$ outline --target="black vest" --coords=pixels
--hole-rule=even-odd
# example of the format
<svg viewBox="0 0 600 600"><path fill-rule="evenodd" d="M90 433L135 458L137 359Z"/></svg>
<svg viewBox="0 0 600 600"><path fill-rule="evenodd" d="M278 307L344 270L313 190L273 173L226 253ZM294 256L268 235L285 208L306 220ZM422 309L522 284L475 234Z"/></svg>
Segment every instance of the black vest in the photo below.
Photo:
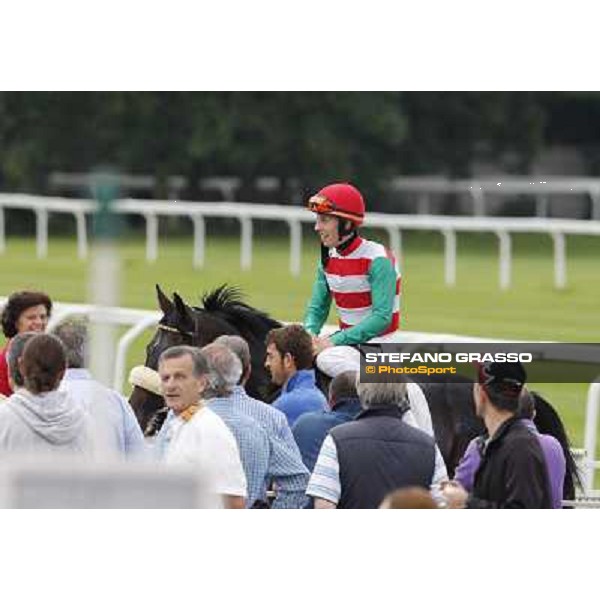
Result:
<svg viewBox="0 0 600 600"><path fill-rule="evenodd" d="M341 495L337 508L377 508L387 493L401 487L410 486L430 487L435 470L435 442L429 435L403 422L401 410L395 406L380 406L364 410L351 422L334 427L330 432L336 446L340 469Z"/></svg>

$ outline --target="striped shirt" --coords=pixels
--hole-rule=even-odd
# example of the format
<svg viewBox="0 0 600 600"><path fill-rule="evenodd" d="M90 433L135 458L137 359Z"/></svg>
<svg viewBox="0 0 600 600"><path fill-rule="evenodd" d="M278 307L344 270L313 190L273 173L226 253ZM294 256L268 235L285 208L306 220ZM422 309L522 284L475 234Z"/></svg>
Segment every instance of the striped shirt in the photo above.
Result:
<svg viewBox="0 0 600 600"><path fill-rule="evenodd" d="M338 503L341 496L341 485L339 473L339 465L336 446L332 437L328 434L323 443L307 488L306 495L324 499L336 504Z"/></svg>
<svg viewBox="0 0 600 600"><path fill-rule="evenodd" d="M338 312L340 329L346 329L357 325L372 314L372 288L370 278L371 266L376 259L387 259L391 262L396 273L395 291L392 310L392 320L385 330L381 331L378 335L383 335L396 331L400 321L400 295L401 277L393 254L381 244L358 237L341 253L335 248L330 251L330 256L325 268L325 277Z"/></svg>
<svg viewBox="0 0 600 600"><path fill-rule="evenodd" d="M315 281L304 319L304 327L314 335L319 335L330 311L332 299L337 309L340 329L328 338L335 346L356 345L396 332L400 324L400 304L401 280L396 261L391 252L382 245L357 237L349 246L340 252L335 249L330 249L326 268L319 260Z"/></svg>
<svg viewBox="0 0 600 600"><path fill-rule="evenodd" d="M299 450L285 416L282 412L263 402L250 397L242 386L236 386L229 400L242 413L254 419L264 430L269 440L271 449L268 476L270 485L271 479L275 484L277 495L272 505L273 509L294 508L302 508L306 501L305 492L309 477L309 473L304 464Z"/></svg>
<svg viewBox="0 0 600 600"><path fill-rule="evenodd" d="M207 401L207 406L223 420L232 433L237 443L242 464L247 482L247 490L246 507L250 508L258 500L266 502L267 483L271 451L268 437L266 433L255 420L241 413L233 404L229 398L217 398Z"/></svg>

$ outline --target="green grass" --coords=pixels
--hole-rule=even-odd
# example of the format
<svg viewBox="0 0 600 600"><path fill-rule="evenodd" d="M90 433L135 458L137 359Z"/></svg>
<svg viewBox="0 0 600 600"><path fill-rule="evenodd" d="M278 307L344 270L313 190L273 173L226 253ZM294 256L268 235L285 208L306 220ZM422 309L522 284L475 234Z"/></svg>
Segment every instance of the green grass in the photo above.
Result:
<svg viewBox="0 0 600 600"><path fill-rule="evenodd" d="M444 285L443 241L440 234L409 232L403 235L403 328L408 330L442 332L489 337L577 342L597 342L600 329L600 271L597 258L600 254L600 238L570 236L567 242L568 281L566 289L558 291L553 288L553 250L549 236L513 235L512 289L502 292L498 288L498 255L496 237L485 234L462 234L458 239L457 285L452 289ZM121 306L156 309L154 286L158 281L166 292L177 291L189 302L196 302L202 293L225 282L240 286L251 304L268 311L277 319L300 322L311 288L319 248L312 234L304 238L301 275L295 279L289 272L289 246L287 238L255 234L252 270L241 272L239 239L212 235L208 232L205 267L199 271L192 268L192 239L161 236L158 261L153 264L146 264L144 238L127 235L119 244L122 261ZM44 289L58 302L88 302L88 262L77 260L74 238L50 238L48 259L37 260L33 239L9 238L6 252L0 256L0 295L7 295L13 290L32 287ZM587 385L581 384L544 384L536 387L556 406L564 419L575 446L582 443ZM147 336L133 348L130 364L142 361ZM366 231L366 235L387 243L387 237L379 231Z"/></svg>

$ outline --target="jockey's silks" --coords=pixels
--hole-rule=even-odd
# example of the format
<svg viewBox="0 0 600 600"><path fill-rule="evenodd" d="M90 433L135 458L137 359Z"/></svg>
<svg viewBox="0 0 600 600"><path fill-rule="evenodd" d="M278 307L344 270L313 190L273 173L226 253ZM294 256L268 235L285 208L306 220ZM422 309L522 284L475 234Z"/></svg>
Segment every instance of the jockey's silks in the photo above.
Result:
<svg viewBox="0 0 600 600"><path fill-rule="evenodd" d="M391 252L381 244L357 237L351 244L342 250L330 249L326 266L318 265L317 277L305 319L305 328L317 335L327 318L332 298L336 307L341 331L333 335L330 339L337 345L357 344L366 342L374 337L384 335L397 330L400 322L400 306L401 278L395 258Z"/></svg>

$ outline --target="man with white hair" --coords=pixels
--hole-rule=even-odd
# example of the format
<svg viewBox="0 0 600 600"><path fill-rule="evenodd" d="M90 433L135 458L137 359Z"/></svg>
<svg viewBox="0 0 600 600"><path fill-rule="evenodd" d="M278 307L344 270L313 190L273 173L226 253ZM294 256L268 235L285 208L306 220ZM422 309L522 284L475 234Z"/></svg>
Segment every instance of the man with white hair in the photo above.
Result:
<svg viewBox="0 0 600 600"><path fill-rule="evenodd" d="M243 468L246 476L248 492L246 500L246 508L267 506L266 483L268 479L270 451L268 436L254 420L238 411L231 399L232 393L242 373L242 364L238 357L226 346L216 343L212 343L199 350L206 361L208 368L208 383L202 395L208 407L222 419L231 431L237 443Z"/></svg>
<svg viewBox="0 0 600 600"><path fill-rule="evenodd" d="M115 391L95 380L87 368L89 361L89 333L87 320L83 318L72 318L62 322L53 332L64 344L67 361L67 369L60 387L82 405L91 418L91 425L98 453L104 457L125 458L140 458L145 455L146 447L141 429L127 400Z"/></svg>
<svg viewBox="0 0 600 600"><path fill-rule="evenodd" d="M260 400L250 397L246 392L244 387L250 378L252 368L249 345L245 339L236 335L221 335L214 342L225 345L240 359L243 371L229 399L238 411L256 421L267 434L270 444L269 476L276 489L276 496L271 506L274 509L302 508L306 501L305 492L309 477L309 473L302 461L302 457L286 418L282 412Z"/></svg>
<svg viewBox="0 0 600 600"><path fill-rule="evenodd" d="M403 417L409 406L405 382L379 383L358 383L357 390L363 411L353 421L334 427L325 438L307 489L307 495L315 499L315 508L377 508L387 494L396 489L409 486L429 488L439 497L439 485L448 477L440 451L431 436L404 421Z"/></svg>

